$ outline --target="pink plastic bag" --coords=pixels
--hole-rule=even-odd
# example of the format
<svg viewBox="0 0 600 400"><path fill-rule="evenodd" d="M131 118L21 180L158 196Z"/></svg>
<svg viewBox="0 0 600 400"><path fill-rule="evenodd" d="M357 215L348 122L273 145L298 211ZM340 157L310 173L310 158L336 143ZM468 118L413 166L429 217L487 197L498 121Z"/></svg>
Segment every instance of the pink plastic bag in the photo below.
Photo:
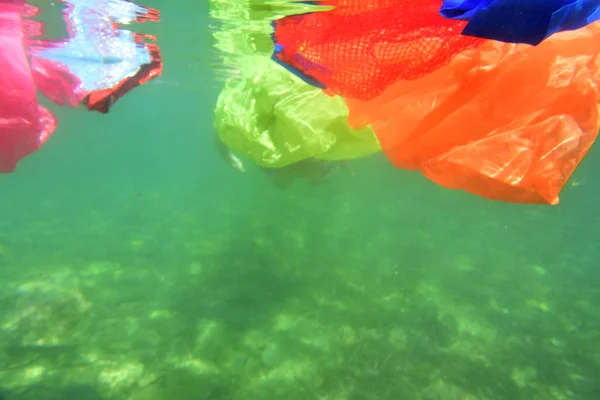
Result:
<svg viewBox="0 0 600 400"><path fill-rule="evenodd" d="M25 52L23 44L24 40L24 24L21 16L33 9L25 5L24 0L1 0L0 5L0 154L0 173L13 172L19 160L40 148L56 128L56 119L48 110L38 104L36 94L36 89Z"/></svg>
<svg viewBox="0 0 600 400"><path fill-rule="evenodd" d="M117 100L133 89L160 75L162 71L162 62L159 47L152 42L157 38L125 29L122 25L160 20L158 10L138 5L128 0L56 0L63 8L63 17L67 30L67 37L56 39L44 38L44 24L28 18L38 15L39 9L27 4L25 0L0 0L0 173L12 172L20 159L37 150L56 128L57 121L50 112L38 104L36 95L38 91L59 106L78 107L81 103L89 110L106 113Z"/></svg>

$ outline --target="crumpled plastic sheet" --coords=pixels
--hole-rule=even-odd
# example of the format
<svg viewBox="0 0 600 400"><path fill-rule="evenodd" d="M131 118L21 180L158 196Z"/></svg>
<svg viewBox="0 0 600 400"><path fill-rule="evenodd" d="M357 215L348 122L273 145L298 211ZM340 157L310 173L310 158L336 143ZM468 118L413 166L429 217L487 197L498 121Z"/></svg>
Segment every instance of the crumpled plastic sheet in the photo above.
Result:
<svg viewBox="0 0 600 400"><path fill-rule="evenodd" d="M511 44L489 40L478 48L461 53L447 66L418 80L397 82L389 87L384 94L370 101L346 100L350 111L349 122L355 129L370 124L379 139L384 153L397 168L420 169L426 177L445 187L463 190L486 198L510 202L558 204L560 192L597 138L600 127L600 20L583 28L553 35L539 45Z"/></svg>
<svg viewBox="0 0 600 400"><path fill-rule="evenodd" d="M261 166L271 168L282 168L311 159L330 161L339 161L364 157L382 150L370 126L355 130L347 125L348 110L342 98L328 96L318 89L307 84L280 66L263 57L246 57L243 66L240 59L240 77L233 77L228 80L218 99L215 111L215 128L221 141L235 153L251 159Z"/></svg>
<svg viewBox="0 0 600 400"><path fill-rule="evenodd" d="M37 89L57 104L75 107L82 103L90 110L106 113L114 102L129 91L162 73L162 62L158 46L152 42L154 37L131 32L119 26L135 22L159 21L159 14L157 10L137 5L127 0L67 0L54 2L55 6L65 5L63 16L67 26L68 38L53 40L43 39L44 27L43 23L28 18L37 16L39 10L22 0L0 0L0 116L0 173L8 173L14 170L19 160L40 148L56 128L56 118L37 102Z"/></svg>
<svg viewBox="0 0 600 400"><path fill-rule="evenodd" d="M34 78L38 89L57 104L76 106L81 100L87 105L88 109L106 112L117 99L133 88L161 74L162 70L162 63L158 46L145 41L156 39L149 35L142 35L118 27L135 22L158 21L159 15L157 10L140 6L128 1L120 0L62 0L66 6L64 13L69 39L57 41L47 40L30 40L26 46L29 50Z"/></svg>
<svg viewBox="0 0 600 400"><path fill-rule="evenodd" d="M541 1L507 0L445 0L441 10L441 16L452 19L469 21L462 33L467 35L513 43L524 43L536 45L549 36L560 31L575 30L583 27L600 19L600 2L596 0L545 0Z"/></svg>
<svg viewBox="0 0 600 400"><path fill-rule="evenodd" d="M522 43L536 45L557 32L577 30L600 19L600 0L319 0L308 3L332 7L329 11L307 12L282 18L273 22L274 60L313 86L326 89L329 93L360 100L368 100L377 96L387 87L396 81L417 79L445 65L461 51L481 45L484 38L510 43Z"/></svg>

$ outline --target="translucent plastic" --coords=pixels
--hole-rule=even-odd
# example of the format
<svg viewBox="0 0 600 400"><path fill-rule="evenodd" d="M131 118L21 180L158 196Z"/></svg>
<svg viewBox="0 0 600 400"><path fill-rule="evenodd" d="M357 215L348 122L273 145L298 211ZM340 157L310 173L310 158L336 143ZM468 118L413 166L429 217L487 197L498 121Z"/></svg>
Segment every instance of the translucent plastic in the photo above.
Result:
<svg viewBox="0 0 600 400"><path fill-rule="evenodd" d="M49 111L37 104L37 90L57 104L75 107L84 102L88 109L106 113L115 101L135 87L160 74L162 70L162 63L158 47L145 41L154 38L124 30L120 25L151 20L158 21L158 11L123 0L67 0L55 2L55 6L65 5L63 16L67 25L68 37L54 40L43 40L44 24L28 18L34 16L40 11L21 0L4 0L0 5L0 173L12 172L20 159L40 148L56 127L57 121Z"/></svg>
<svg viewBox="0 0 600 400"><path fill-rule="evenodd" d="M20 159L37 150L55 130L56 120L50 112L37 103L36 90L23 46L23 33L25 29L21 16L28 10L24 1L13 0L0 2L0 150L0 173L12 172Z"/></svg>
<svg viewBox="0 0 600 400"><path fill-rule="evenodd" d="M380 151L379 143L369 126L354 130L347 125L348 109L340 97L329 97L320 90L307 84L267 58L259 57L247 57L239 78L230 78L219 97L215 113L216 129L220 139L235 153L250 158L260 165L266 167L284 167L311 158L326 160L343 160L361 157Z"/></svg>
<svg viewBox="0 0 600 400"><path fill-rule="evenodd" d="M159 47L147 40L153 41L155 37L132 32L122 27L135 22L158 21L160 16L157 10L141 6L125 0L63 0L65 8L63 13L69 37L61 40L49 40L31 39L27 41L26 46L30 55L33 74L38 89L57 104L75 106L81 102L85 103L88 109L105 113L116 100L135 87L140 85L162 73L162 64Z"/></svg>
<svg viewBox="0 0 600 400"><path fill-rule="evenodd" d="M368 125L373 127L385 153L395 166L402 168L419 169L429 178L446 187L464 190L488 198L513 202L558 204L559 193L596 138L599 130L600 38L600 22L578 30L556 34L535 47L488 41L476 49L463 52L448 65L420 79L396 82L381 95L369 101L347 100L350 111L350 124L357 128Z"/></svg>

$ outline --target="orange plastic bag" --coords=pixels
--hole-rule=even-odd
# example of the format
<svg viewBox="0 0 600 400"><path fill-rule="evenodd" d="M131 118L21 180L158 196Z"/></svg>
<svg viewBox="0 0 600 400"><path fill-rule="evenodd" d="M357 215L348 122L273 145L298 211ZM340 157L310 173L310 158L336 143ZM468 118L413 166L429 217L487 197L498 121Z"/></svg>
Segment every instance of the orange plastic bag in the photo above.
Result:
<svg viewBox="0 0 600 400"><path fill-rule="evenodd" d="M558 204L560 191L595 140L599 130L600 38L600 22L578 30L556 34L535 47L488 41L476 49L463 52L453 59L450 64L420 79L396 82L379 96L369 101L346 99L350 112L349 122L355 128L370 124L379 138L384 152L396 167L411 169L419 169L429 178L443 186L463 190L488 198L512 202Z"/></svg>

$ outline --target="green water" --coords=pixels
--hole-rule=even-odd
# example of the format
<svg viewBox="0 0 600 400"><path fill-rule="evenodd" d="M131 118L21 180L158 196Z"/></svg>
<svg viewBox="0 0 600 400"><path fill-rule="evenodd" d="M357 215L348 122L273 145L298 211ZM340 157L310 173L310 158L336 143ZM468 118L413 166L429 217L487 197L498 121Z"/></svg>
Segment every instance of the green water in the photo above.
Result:
<svg viewBox="0 0 600 400"><path fill-rule="evenodd" d="M23 161L14 174L0 176L0 397L4 400L271 400L592 400L600 398L600 300L598 191L594 176L600 165L600 149L594 147L562 194L559 207L503 204L438 187L415 172L397 171L380 155L357 161L316 186L302 180L282 191L254 168L241 175L223 163L213 145L213 108L221 87L207 61L212 55L207 6L200 2L149 2L145 4L161 9L162 24L144 24L144 32L157 34L165 62L164 77L128 93L107 115L53 107L60 120L59 129L43 149Z"/></svg>

